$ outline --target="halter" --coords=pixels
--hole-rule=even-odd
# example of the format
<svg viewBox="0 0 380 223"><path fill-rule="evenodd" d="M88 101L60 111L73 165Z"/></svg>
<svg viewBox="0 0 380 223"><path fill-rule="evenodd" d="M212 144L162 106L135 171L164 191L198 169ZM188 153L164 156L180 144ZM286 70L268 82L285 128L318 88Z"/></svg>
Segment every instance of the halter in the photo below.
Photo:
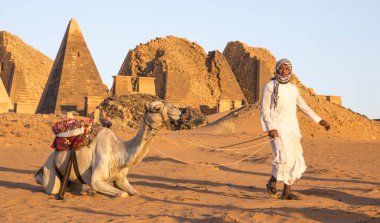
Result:
<svg viewBox="0 0 380 223"><path fill-rule="evenodd" d="M166 105L165 103L164 105L161 109L161 110L157 112L153 112L148 110L145 111L144 119L143 117L145 123L150 129L151 130L155 130L157 131L161 129L164 125L168 128L169 128L168 121L167 122L162 112L164 109ZM153 128L152 124L147 121L145 117L145 115L148 113L159 113L161 117L162 121L163 124L158 128Z"/></svg>

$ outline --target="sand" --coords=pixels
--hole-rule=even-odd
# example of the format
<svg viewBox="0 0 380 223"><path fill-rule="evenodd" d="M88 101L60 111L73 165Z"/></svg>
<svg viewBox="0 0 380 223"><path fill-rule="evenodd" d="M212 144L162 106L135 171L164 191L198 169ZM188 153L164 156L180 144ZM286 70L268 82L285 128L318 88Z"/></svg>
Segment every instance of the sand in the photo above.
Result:
<svg viewBox="0 0 380 223"><path fill-rule="evenodd" d="M313 136L305 133L302 141L305 158L308 168L302 179L294 187L294 192L303 197L303 201L288 201L269 198L265 191L265 185L271 173L271 149L268 143L263 146L234 151L221 151L199 147L193 144L211 147L220 147L253 139L263 134L256 123L225 122L196 129L172 132L164 130L158 134L149 153L142 163L132 168L128 176L130 184L142 194L126 198L114 198L99 194L94 194L87 185L80 194L67 192L63 201L55 200L53 196L44 193L42 187L34 181L33 174L41 166L51 150L50 145L53 138L49 125L63 117L50 115L26 115L9 114L1 115L0 136L0 222L161 222L165 223L180 222L370 222L380 222L380 177L378 173L380 165L379 159L380 140L352 140ZM120 138L127 139L133 136L135 130L124 129L114 126L114 130ZM266 138L227 148L244 148L264 143L269 139ZM251 157L235 165L217 167L203 165L206 164L232 163L251 155ZM185 164L165 156L158 151L164 152L177 159L198 165ZM221 117L211 116L211 122Z"/></svg>

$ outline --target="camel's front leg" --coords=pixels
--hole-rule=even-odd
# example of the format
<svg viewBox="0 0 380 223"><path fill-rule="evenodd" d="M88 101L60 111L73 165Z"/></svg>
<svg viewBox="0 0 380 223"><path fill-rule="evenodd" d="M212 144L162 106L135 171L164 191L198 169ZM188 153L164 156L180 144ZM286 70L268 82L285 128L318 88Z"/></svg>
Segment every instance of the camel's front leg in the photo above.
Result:
<svg viewBox="0 0 380 223"><path fill-rule="evenodd" d="M108 182L100 179L96 179L91 182L91 187L98 192L111 196L129 197L129 194L123 191L118 189L113 186Z"/></svg>
<svg viewBox="0 0 380 223"><path fill-rule="evenodd" d="M96 167L94 171L91 178L91 186L95 191L111 196L129 197L129 194L125 192L114 187L111 183L109 179L110 178L109 173L108 165L104 165L104 162L103 165L100 165Z"/></svg>
<svg viewBox="0 0 380 223"><path fill-rule="evenodd" d="M124 191L129 193L131 195L136 195L136 194L140 195L141 194L137 191L131 186L126 178L122 178L124 179L117 180L115 181L117 186Z"/></svg>

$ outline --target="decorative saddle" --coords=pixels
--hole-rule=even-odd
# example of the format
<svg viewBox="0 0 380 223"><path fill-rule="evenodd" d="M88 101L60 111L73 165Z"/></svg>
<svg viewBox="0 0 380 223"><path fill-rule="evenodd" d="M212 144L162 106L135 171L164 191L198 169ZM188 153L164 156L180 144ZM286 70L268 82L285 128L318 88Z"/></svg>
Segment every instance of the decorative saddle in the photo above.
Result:
<svg viewBox="0 0 380 223"><path fill-rule="evenodd" d="M105 119L101 119L99 123L94 123L93 119L86 120L69 119L63 120L56 123L52 126L52 130L56 137L55 138L51 146L53 148L59 150L68 150L72 149L76 150L89 145L93 140L102 127L111 127L112 123Z"/></svg>

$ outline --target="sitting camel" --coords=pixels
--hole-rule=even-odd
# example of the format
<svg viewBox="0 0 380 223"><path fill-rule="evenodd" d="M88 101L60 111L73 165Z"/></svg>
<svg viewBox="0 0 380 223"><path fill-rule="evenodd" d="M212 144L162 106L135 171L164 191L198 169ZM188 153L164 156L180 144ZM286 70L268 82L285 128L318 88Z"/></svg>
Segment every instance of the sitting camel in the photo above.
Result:
<svg viewBox="0 0 380 223"><path fill-rule="evenodd" d="M77 156L79 172L81 177L86 184L90 185L93 190L111 196L127 197L138 193L129 183L126 177L128 172L129 168L141 162L148 152L153 139L158 131L171 120L178 120L181 113L177 107L169 103L164 104L163 102L157 101L145 106L145 112L144 121L140 127L135 137L128 141L120 141L111 130L106 128L101 129L91 144L75 151ZM68 151L54 150L47 159L43 166L35 175L35 179L38 184L42 185L46 193L53 194L57 194L61 185L61 181L58 175L64 175L65 169L69 159ZM81 189L83 185L81 184L73 171L70 172L69 181L70 188Z"/></svg>

